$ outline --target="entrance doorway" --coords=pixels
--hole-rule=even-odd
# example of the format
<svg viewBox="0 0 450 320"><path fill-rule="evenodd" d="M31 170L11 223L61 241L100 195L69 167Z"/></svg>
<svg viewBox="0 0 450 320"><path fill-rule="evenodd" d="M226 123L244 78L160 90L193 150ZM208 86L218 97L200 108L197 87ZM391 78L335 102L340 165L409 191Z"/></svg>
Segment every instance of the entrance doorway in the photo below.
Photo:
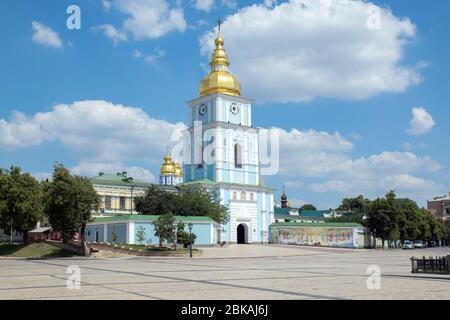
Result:
<svg viewBox="0 0 450 320"><path fill-rule="evenodd" d="M240 244L245 244L246 242L246 228L244 224L239 224L237 227L237 243Z"/></svg>

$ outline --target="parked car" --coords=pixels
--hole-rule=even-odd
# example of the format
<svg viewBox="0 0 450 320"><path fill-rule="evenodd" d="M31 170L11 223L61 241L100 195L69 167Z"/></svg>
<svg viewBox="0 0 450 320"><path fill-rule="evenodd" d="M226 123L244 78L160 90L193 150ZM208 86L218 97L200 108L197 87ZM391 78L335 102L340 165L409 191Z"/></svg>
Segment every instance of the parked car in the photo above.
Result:
<svg viewBox="0 0 450 320"><path fill-rule="evenodd" d="M425 247L423 242L419 240L418 241L414 241L414 248L423 248Z"/></svg>
<svg viewBox="0 0 450 320"><path fill-rule="evenodd" d="M430 241L426 243L427 247L429 247L429 248L438 246L438 244L434 241Z"/></svg>
<svg viewBox="0 0 450 320"><path fill-rule="evenodd" d="M413 250L415 247L413 242L411 241L404 241L402 248L403 249L409 250Z"/></svg>

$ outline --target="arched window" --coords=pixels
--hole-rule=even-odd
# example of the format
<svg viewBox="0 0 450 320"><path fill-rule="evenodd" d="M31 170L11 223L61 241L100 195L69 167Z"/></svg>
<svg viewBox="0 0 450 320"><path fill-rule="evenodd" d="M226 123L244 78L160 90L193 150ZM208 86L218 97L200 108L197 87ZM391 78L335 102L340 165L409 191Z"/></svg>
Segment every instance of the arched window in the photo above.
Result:
<svg viewBox="0 0 450 320"><path fill-rule="evenodd" d="M235 167L238 168L242 168L242 148L240 144L238 143L236 143L234 147L234 155Z"/></svg>
<svg viewBox="0 0 450 320"><path fill-rule="evenodd" d="M240 199L242 200L246 200L246 192L245 191L241 191Z"/></svg>
<svg viewBox="0 0 450 320"><path fill-rule="evenodd" d="M237 193L235 192L233 192L232 198L233 200L237 200Z"/></svg>

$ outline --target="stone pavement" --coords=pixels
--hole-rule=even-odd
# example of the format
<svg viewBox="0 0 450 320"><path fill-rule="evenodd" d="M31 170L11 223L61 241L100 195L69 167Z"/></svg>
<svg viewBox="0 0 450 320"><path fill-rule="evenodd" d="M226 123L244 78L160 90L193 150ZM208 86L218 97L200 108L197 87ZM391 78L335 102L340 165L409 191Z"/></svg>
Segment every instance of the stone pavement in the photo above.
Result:
<svg viewBox="0 0 450 320"><path fill-rule="evenodd" d="M413 255L418 256L450 255L450 248L425 249L412 251L392 250L358 250L267 245L231 245L224 248L206 248L202 257L189 258L161 257L157 258L141 257L109 258L66 258L46 260L32 260L0 259L0 299L450 299L450 275L437 275L411 274L409 258ZM70 290L66 287L67 269L71 265L78 265L81 270L81 289ZM372 265L379 266L381 273L381 286L379 290L367 288L367 268Z"/></svg>

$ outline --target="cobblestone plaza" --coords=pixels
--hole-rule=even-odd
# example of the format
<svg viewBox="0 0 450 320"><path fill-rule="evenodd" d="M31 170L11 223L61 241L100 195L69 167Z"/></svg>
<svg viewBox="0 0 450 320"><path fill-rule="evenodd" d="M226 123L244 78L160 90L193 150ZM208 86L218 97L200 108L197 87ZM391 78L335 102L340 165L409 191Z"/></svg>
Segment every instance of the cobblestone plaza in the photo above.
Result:
<svg viewBox="0 0 450 320"><path fill-rule="evenodd" d="M450 275L411 274L410 257L446 255L450 253L448 248L425 249L412 251L392 250L360 250L264 245L231 245L225 248L206 248L202 257L187 258L144 258L132 257L102 258L67 258L43 260L0 259L0 299L219 299L408 299L450 299ZM79 266L81 273L81 289L67 289L68 266ZM380 267L381 277L380 289L368 289L367 282L369 276L366 269L371 266Z"/></svg>

